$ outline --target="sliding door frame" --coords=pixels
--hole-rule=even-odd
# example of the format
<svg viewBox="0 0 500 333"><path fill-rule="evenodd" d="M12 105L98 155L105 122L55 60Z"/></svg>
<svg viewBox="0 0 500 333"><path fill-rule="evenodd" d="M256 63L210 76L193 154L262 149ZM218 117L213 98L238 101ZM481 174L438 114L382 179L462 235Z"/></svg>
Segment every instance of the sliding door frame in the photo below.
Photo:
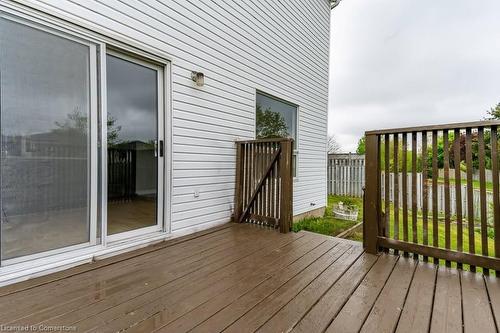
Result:
<svg viewBox="0 0 500 333"><path fill-rule="evenodd" d="M156 223L155 225L109 235L107 231L107 220L108 214L107 209L108 199L107 182L108 178L107 161L107 125L107 104L102 104L101 135L101 145L102 194L102 218L104 226L106 243L116 242L149 234L166 231L166 222L164 217L165 199L164 201L166 170L165 166L166 152L165 135L166 131L165 120L166 111L165 102L165 74L166 70L165 65L132 53L126 50L122 50L114 47L108 47L104 55L109 55L156 71L157 75L157 99L156 130L157 138L155 146L155 155L157 158L157 182L156 187L157 191L156 206ZM104 91L101 91L102 99L107 101L107 87L103 85ZM104 77L103 81L107 82L105 68L101 73L101 77ZM164 144L157 144L162 141ZM160 154L160 149L164 150Z"/></svg>

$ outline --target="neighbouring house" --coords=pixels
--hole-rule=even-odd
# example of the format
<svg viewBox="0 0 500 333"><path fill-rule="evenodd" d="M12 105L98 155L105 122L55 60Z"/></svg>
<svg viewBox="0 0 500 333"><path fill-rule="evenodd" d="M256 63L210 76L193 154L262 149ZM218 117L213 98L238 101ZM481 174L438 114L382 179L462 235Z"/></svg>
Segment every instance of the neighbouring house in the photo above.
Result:
<svg viewBox="0 0 500 333"><path fill-rule="evenodd" d="M330 10L338 1L323 0L291 1L255 0L238 1L222 0L175 1L113 0L31 0L15 1L1 0L0 5L1 164L0 179L1 230L0 286L113 255L169 238L188 234L229 222L234 214L236 163L235 141L274 137L293 138L293 215L297 218L310 214L322 214L326 205L327 127Z"/></svg>

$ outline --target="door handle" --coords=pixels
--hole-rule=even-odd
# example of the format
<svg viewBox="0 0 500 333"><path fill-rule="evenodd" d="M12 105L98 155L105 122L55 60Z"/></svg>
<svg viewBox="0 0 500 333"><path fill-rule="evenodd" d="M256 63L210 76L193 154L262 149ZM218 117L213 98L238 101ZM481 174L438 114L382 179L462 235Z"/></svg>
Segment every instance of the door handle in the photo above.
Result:
<svg viewBox="0 0 500 333"><path fill-rule="evenodd" d="M159 156L162 157L164 156L164 142L165 141L161 140L159 142Z"/></svg>

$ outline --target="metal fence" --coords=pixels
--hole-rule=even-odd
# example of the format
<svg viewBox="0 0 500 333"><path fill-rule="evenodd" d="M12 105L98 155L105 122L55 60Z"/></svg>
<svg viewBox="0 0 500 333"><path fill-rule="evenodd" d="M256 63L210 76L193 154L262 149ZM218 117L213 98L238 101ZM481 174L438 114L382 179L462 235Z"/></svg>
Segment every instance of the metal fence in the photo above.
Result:
<svg viewBox="0 0 500 333"><path fill-rule="evenodd" d="M365 156L363 155L348 153L350 154L328 154L328 168L327 166L328 177L327 182L328 194L335 195L342 195L358 197L362 197L363 193L363 188L365 181Z"/></svg>

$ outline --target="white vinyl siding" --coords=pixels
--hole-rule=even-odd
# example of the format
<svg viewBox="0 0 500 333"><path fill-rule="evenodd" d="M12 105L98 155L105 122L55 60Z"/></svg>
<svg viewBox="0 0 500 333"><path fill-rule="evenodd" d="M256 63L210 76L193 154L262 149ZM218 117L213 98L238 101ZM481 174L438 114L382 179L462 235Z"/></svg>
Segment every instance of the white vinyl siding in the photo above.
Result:
<svg viewBox="0 0 500 333"><path fill-rule="evenodd" d="M294 195L294 215L326 205L326 151L330 9L328 0L289 0L285 1L267 0L161 0L157 1L135 0L72 0L24 0L22 3L106 36L172 60L172 152L172 206L171 215L172 231L226 222L230 219L233 200L235 169L234 140L254 138L255 131L255 105L256 91L260 90L299 106L298 125L298 172ZM199 88L190 80L192 70L205 73L205 85ZM199 191L199 198L194 196L194 191Z"/></svg>

